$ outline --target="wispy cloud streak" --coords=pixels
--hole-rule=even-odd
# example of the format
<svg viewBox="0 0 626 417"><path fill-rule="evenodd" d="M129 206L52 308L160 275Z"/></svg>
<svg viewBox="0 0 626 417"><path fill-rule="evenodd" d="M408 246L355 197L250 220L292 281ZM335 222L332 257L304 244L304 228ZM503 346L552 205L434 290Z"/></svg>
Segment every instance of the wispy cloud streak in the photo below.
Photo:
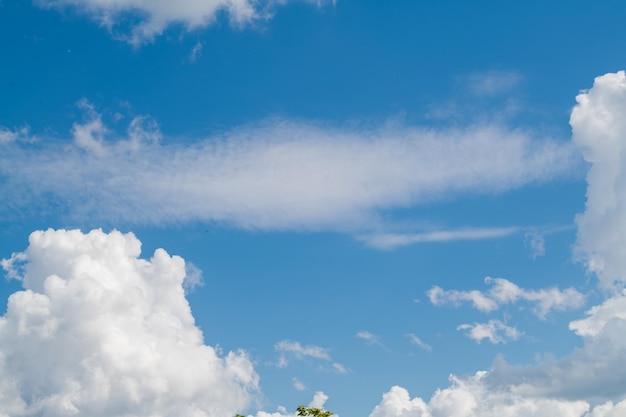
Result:
<svg viewBox="0 0 626 417"><path fill-rule="evenodd" d="M530 184L550 181L572 175L581 162L570 144L534 137L530 134L495 126L473 126L462 129L435 130L409 126L390 128L341 128L277 120L242 127L203 139L180 141L162 136L155 121L147 117L134 118L124 135L116 137L88 104L81 103L88 116L84 122L75 123L69 141L40 141L34 144L18 140L0 143L0 181L4 194L0 213L33 214L32 210L63 215L79 222L89 220L97 223L160 224L196 221L215 222L240 228L274 230L331 230L367 235L368 230L380 229L381 215L395 209L413 207L463 195L503 192ZM459 239L480 239L507 235L514 232L512 228L491 229L485 228L403 235L379 235L366 239L374 246L389 247L421 241L441 241Z"/></svg>

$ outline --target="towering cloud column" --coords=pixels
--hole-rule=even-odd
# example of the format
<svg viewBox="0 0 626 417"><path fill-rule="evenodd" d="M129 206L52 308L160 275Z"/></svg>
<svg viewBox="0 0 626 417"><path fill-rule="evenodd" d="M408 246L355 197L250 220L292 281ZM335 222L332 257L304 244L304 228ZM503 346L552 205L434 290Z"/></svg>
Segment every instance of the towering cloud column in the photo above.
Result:
<svg viewBox="0 0 626 417"><path fill-rule="evenodd" d="M626 103L626 76L623 70L616 73L610 73L596 78L593 88L578 95L576 99L578 103L572 111L570 122L573 132L573 141L582 149L585 160L591 164L587 177L588 186L585 212L577 217L578 229L577 253L586 261L589 271L597 275L601 285L606 288L626 283L626 119L625 115Z"/></svg>

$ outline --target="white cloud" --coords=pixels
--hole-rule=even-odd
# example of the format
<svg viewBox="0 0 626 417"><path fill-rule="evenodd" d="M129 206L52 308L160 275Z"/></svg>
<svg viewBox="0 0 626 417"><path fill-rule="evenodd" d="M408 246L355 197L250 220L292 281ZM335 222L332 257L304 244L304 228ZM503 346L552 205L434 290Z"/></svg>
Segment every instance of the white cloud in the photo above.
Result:
<svg viewBox="0 0 626 417"><path fill-rule="evenodd" d="M328 349L313 345L306 346L302 346L299 342L292 342L287 340L283 340L275 345L276 350L282 353L289 353L294 355L297 359L301 359L305 357L309 357L326 360L330 360Z"/></svg>
<svg viewBox="0 0 626 417"><path fill-rule="evenodd" d="M105 136L109 130L105 127L101 117L90 103L83 99L79 101L78 106L80 109L84 110L88 118L86 122L82 124L77 122L73 124L72 131L73 142L76 146L85 150L99 157L107 155L108 151L105 144Z"/></svg>
<svg viewBox="0 0 626 417"><path fill-rule="evenodd" d="M162 139L156 122L146 117L134 118L125 136L117 138L88 105L82 102L87 118L74 124L72 144L44 140L28 148L17 143L6 143L0 156L0 183L6 203L0 205L0 213L10 210L13 215L27 215L34 206L70 217L74 221L89 221L98 224L156 224L192 221L216 222L242 228L294 230L334 230L364 235L383 228L383 215L391 210L417 206L470 193L494 193L570 175L579 161L569 145L494 126L473 126L463 129L433 130L413 127L339 128L277 120L247 126L194 142ZM416 238L432 240L483 238L510 233L511 229L469 229L460 231L440 232Z"/></svg>
<svg viewBox="0 0 626 417"><path fill-rule="evenodd" d="M43 8L54 8L61 9L70 7L88 16L108 29L117 36L135 45L139 45L151 41L173 25L179 25L188 31L209 26L215 22L222 11L227 13L231 24L240 27L260 19L269 19L272 15L272 9L275 4L285 4L287 0L179 0L175 2L164 0L36 0L35 4ZM320 0L310 1L320 6L327 2ZM128 21L137 23L128 25Z"/></svg>
<svg viewBox="0 0 626 417"><path fill-rule="evenodd" d="M4 268L18 275L23 267L22 285L25 289L9 296L6 314L0 318L0 415L57 417L74 415L103 416L205 416L220 417L233 414L246 407L258 385L258 377L244 352L230 352L223 358L211 347L204 344L202 332L196 327L182 285L185 278L185 261L158 248L150 260L140 259L141 244L135 236L114 231L108 234L95 230L85 234L77 230L49 230L31 233L27 251L1 263Z"/></svg>
<svg viewBox="0 0 626 417"><path fill-rule="evenodd" d="M531 255L534 260L538 257L541 257L545 255L545 242L544 235L540 233L536 230L532 230L525 235L530 247L531 251Z"/></svg>
<svg viewBox="0 0 626 417"><path fill-rule="evenodd" d="M332 359L328 349L314 345L301 345L300 343L287 340L283 340L275 344L274 348L279 354L279 358L276 365L281 368L287 367L292 360L303 360L307 358L320 361L331 362ZM328 368L324 367L320 369L328 369L341 374L349 372L343 364L335 362L330 363Z"/></svg>
<svg viewBox="0 0 626 417"><path fill-rule="evenodd" d="M590 413L588 417L623 417L626 413L626 399L616 404L610 401L604 404L594 407L593 412Z"/></svg>
<svg viewBox="0 0 626 417"><path fill-rule="evenodd" d="M345 374L349 372L348 370L343 364L334 362L332 365L333 369L338 373L343 374Z"/></svg>
<svg viewBox="0 0 626 417"><path fill-rule="evenodd" d="M309 402L309 407L320 408L322 408L328 399L329 397L325 393L321 391L317 391L314 395L314 397L310 403Z"/></svg>
<svg viewBox="0 0 626 417"><path fill-rule="evenodd" d="M390 391L384 394L381 403L376 406L370 415L370 417L431 417L426 403L420 398L411 399L407 390L399 386L395 386L390 389Z"/></svg>
<svg viewBox="0 0 626 417"><path fill-rule="evenodd" d="M184 289L186 293L192 292L197 287L205 285L202 276L202 271L191 262L185 262L185 277L182 284Z"/></svg>
<svg viewBox="0 0 626 417"><path fill-rule="evenodd" d="M378 337L374 334L367 331L360 331L356 333L355 337L364 340L368 343L372 344L373 343L379 343L379 341Z"/></svg>
<svg viewBox="0 0 626 417"><path fill-rule="evenodd" d="M626 355L626 292L610 298L600 305L589 310L585 319L572 322L569 327L583 338L585 344L560 360L552 359L529 366L511 366L498 356L489 372L481 371L472 376L463 377L451 376L449 388L437 390L428 402L418 397L411 399L405 388L393 387L371 413L369 417L447 417L451 416L474 417L551 417L555 416L582 417L621 417L626 409L626 370L623 365L623 359ZM505 325L490 322L490 326L483 328L476 338L486 338L496 342L503 339L509 330L509 337L517 334ZM498 331L504 331L505 335L499 335ZM467 326L468 331L475 326Z"/></svg>
<svg viewBox="0 0 626 417"><path fill-rule="evenodd" d="M584 158L592 164L587 178L588 188L585 212L577 218L578 229L577 253L585 262L590 273L596 274L602 287L619 289L603 302L587 311L585 318L571 322L569 328L584 340L582 345L563 358L545 360L530 366L511 366L500 357L493 363L491 371L478 373L472 377L452 378L450 387L436 392L427 404L419 398L412 400L404 388L394 387L374 411L371 417L412 416L459 416L470 417L521 416L616 417L626 414L626 371L623 362L626 352L626 292L621 288L625 282L626 257L626 179L623 169L626 164L626 151L624 139L626 135L626 74L620 72L596 78L592 89L579 95L571 117L574 141L584 150ZM435 286L429 294L432 303L439 304L470 302L483 311L491 311L504 304L522 301L531 302L540 318L553 309L571 308L582 305L583 296L573 289L525 290L508 281L487 279L492 288L488 291L447 291ZM497 340L499 324L495 323L474 336ZM479 327L466 325L461 329L473 331ZM595 406L601 400L609 400Z"/></svg>
<svg viewBox="0 0 626 417"><path fill-rule="evenodd" d="M554 396L577 399L603 399L622 401L626 396L626 370L623 365L623 359L626 355L626 294L622 293L613 296L586 312L586 318L570 322L570 329L583 338L583 345L559 360L548 360L532 366L513 366L506 363L501 357L494 362L488 382L494 386L514 386L519 394L538 396Z"/></svg>
<svg viewBox="0 0 626 417"><path fill-rule="evenodd" d="M505 279L486 277L484 282L492 287L485 293L475 290L466 291L452 290L444 290L440 287L434 285L427 293L431 303L439 306L449 304L457 306L464 302L471 302L476 309L485 312L491 312L503 305L524 301L534 304L533 311L539 318L544 319L552 310L561 311L578 308L584 306L585 296L572 287L561 290L555 287L536 290L526 290Z"/></svg>
<svg viewBox="0 0 626 417"><path fill-rule="evenodd" d="M324 406L329 397L325 393L321 391L317 391L314 395L313 399L308 405L308 407L311 407L323 409ZM256 417L297 417L295 413L288 413L284 407L281 405L275 413L269 413L262 411L257 412ZM340 417L336 414L333 414L333 416Z"/></svg>
<svg viewBox="0 0 626 417"><path fill-rule="evenodd" d="M515 328L507 325L498 320L493 319L486 323L462 324L457 327L457 330L465 330L468 337L474 340L478 343L487 338L492 344L506 343L507 340L517 340L521 337L522 333Z"/></svg>
<svg viewBox="0 0 626 417"><path fill-rule="evenodd" d="M593 337L598 335L605 327L608 324L615 321L626 321L626 290L623 290L621 295L618 294L606 300L601 304L593 307L586 312L587 318L571 322L569 326L570 330L572 330L578 335L582 337Z"/></svg>
<svg viewBox="0 0 626 417"><path fill-rule="evenodd" d="M414 344L427 351L432 351L432 347L421 340L419 337L412 333L405 334L409 339L412 344Z"/></svg>
<svg viewBox="0 0 626 417"><path fill-rule="evenodd" d="M576 252L585 262L589 271L597 275L601 285L606 288L626 283L626 203L626 139L626 74L622 71L597 77L592 88L576 97L577 104L572 111L570 121L573 132L573 142L583 150L584 159L591 164L587 177L587 200L584 213L577 217L578 233Z"/></svg>
<svg viewBox="0 0 626 417"><path fill-rule="evenodd" d="M23 126L23 127L11 130L11 129L1 126L0 127L0 144L12 142L22 139L28 139L30 135L30 128L27 126Z"/></svg>
<svg viewBox="0 0 626 417"><path fill-rule="evenodd" d="M277 364L278 367L286 367L289 362L288 357L298 360L301 360L306 358L310 358L327 361L330 361L331 359L328 349L313 345L304 346L297 342L293 342L286 339L275 344L274 349L280 353L279 360Z"/></svg>
<svg viewBox="0 0 626 417"><path fill-rule="evenodd" d="M463 240L479 240L499 238L508 236L518 232L520 228L512 227L505 227L503 228L470 228L455 230L442 230L419 233L404 234L388 233L376 234L361 236L360 239L368 245L375 248L388 250L417 243L434 242L443 242Z"/></svg>
<svg viewBox="0 0 626 417"><path fill-rule="evenodd" d="M294 388L298 391L305 391L307 388L305 384L301 381L298 379L294 377L292 380Z"/></svg>
<svg viewBox="0 0 626 417"><path fill-rule="evenodd" d="M375 345L387 350L387 348L380 340L379 336L367 331L360 331L354 336L360 339L365 341L367 344L371 345Z"/></svg>
<svg viewBox="0 0 626 417"><path fill-rule="evenodd" d="M411 399L407 390L399 386L392 387L388 393L384 394L381 403L376 406L369 417L521 417L583 417L589 409L589 404L583 401L570 401L547 398L526 398L506 390L494 390L484 383L487 372L479 372L474 375L466 378L450 377L451 386L442 390L437 390L428 403L418 397Z"/></svg>
<svg viewBox="0 0 626 417"><path fill-rule="evenodd" d="M203 48L203 44L202 43L198 41L194 46L189 56L189 62L194 63L197 59L201 54Z"/></svg>
<svg viewBox="0 0 626 417"><path fill-rule="evenodd" d="M478 290L465 291L451 290L444 290L438 286L433 286L427 293L428 297L432 304L439 306L450 304L456 306L460 305L462 301L471 301L474 307L481 311L488 312L495 310L499 307L496 301L486 296Z"/></svg>
<svg viewBox="0 0 626 417"><path fill-rule="evenodd" d="M508 92L517 86L522 79L521 75L517 72L513 71L492 70L486 72L470 74L465 80L468 90L476 96L494 96Z"/></svg>

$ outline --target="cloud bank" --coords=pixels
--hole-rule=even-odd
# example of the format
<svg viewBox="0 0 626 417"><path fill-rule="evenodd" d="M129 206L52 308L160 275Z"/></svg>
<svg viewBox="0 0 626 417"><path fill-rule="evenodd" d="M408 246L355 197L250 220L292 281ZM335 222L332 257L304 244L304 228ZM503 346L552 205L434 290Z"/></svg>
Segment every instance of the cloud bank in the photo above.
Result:
<svg viewBox="0 0 626 417"><path fill-rule="evenodd" d="M470 377L451 377L451 386L436 392L428 403L419 397L413 399L403 387L392 387L369 417L435 417L452 416L475 417L515 416L548 417L556 416L579 417L617 417L626 414L626 373L623 363L626 352L626 290L622 289L626 279L626 170L626 74L621 71L596 78L593 87L577 96L577 104L572 112L570 121L573 131L573 141L584 151L584 157L591 165L587 178L588 185L585 212L577 217L578 234L575 252L586 264L588 270L598 278L601 287L614 290L604 302L587 310L585 318L571 322L568 327L583 339L583 345L565 357L529 366L511 366L501 358L497 359L489 372L481 371ZM486 283L494 285L488 292L445 290L433 286L428 296L435 305L470 302L481 311L493 311L503 304L520 300L536 303L535 312L541 317L551 310L580 306L583 296L572 290L531 291L522 289L509 281L488 279ZM481 331L473 336L480 338L496 337L492 331ZM463 329L474 332L478 326L465 325ZM496 331L499 324L493 323Z"/></svg>
<svg viewBox="0 0 626 417"><path fill-rule="evenodd" d="M201 417L220 417L233 415L247 406L258 385L258 377L244 352L231 352L223 357L211 347L204 344L202 333L196 326L184 293L185 261L158 248L150 260L140 259L141 242L133 235L97 230L84 234L77 230L46 230L32 233L26 251L2 262L2 266L21 279L24 290L10 295L6 314L0 320L0 417L39 416L55 417L80 415L98 417L190 416Z"/></svg>
<svg viewBox="0 0 626 417"><path fill-rule="evenodd" d="M74 124L70 141L38 141L35 145L17 141L0 143L0 184L6 197L0 211L7 215L40 215L51 211L78 222L90 220L96 224L158 224L196 221L221 223L241 228L273 230L335 230L365 235L379 229L384 214L390 210L413 207L466 194L490 194L570 176L580 161L570 144L535 137L529 133L493 126L480 125L459 129L436 130L406 126L371 128L339 128L277 120L246 126L200 140L186 141L163 138L155 121L147 117L134 118L124 135L116 137L88 103L81 102L87 120ZM388 236L379 246L405 244L421 240L472 239L507 235L512 229L491 230L467 229L451 233L406 236L389 243Z"/></svg>

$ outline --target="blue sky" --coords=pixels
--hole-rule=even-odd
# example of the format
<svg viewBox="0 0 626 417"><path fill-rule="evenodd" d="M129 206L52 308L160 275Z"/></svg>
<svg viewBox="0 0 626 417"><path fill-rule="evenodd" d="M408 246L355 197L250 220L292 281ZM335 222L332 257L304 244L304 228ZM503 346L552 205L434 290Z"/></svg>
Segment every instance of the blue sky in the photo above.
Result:
<svg viewBox="0 0 626 417"><path fill-rule="evenodd" d="M225 416L286 417L300 404L323 406L343 417L543 416L612 417L626 411L626 374L618 369L626 351L625 318L626 183L624 179L626 84L623 44L626 7L622 2L396 1L230 1L69 0L1 1L0 8L0 257L7 279L1 283L0 362L0 416Z"/></svg>

